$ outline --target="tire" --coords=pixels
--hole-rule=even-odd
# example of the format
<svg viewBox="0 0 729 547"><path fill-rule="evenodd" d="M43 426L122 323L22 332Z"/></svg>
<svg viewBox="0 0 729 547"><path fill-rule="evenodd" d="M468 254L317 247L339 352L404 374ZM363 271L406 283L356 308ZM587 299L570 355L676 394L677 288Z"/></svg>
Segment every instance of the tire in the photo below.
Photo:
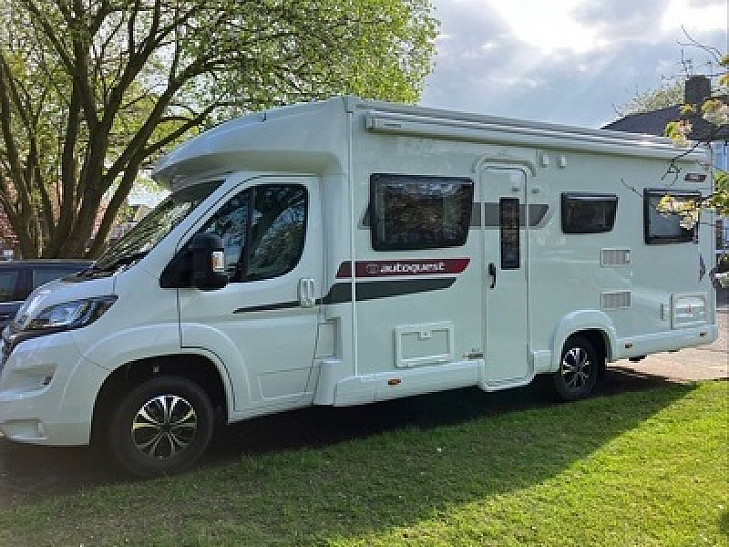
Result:
<svg viewBox="0 0 729 547"><path fill-rule="evenodd" d="M144 478L179 473L190 466L203 454L211 439L214 429L214 411L208 395L198 384L184 378L169 376L161 376L147 380L122 396L108 423L107 442L111 453L118 463L133 475Z"/></svg>
<svg viewBox="0 0 729 547"><path fill-rule="evenodd" d="M587 397L595 387L599 374L601 357L589 340L580 336L572 336L566 341L562 352L559 369L554 375L554 386L558 396L563 400L569 401L581 399Z"/></svg>

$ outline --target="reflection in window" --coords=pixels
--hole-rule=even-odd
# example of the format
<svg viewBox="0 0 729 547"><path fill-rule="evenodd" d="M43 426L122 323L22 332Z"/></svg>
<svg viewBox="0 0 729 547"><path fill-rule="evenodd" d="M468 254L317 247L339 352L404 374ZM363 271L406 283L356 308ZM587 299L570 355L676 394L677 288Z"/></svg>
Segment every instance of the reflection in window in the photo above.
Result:
<svg viewBox="0 0 729 547"><path fill-rule="evenodd" d="M500 198L500 224L501 258L501 268L505 270L512 269L518 269L520 266L520 243L519 200L516 198Z"/></svg>
<svg viewBox="0 0 729 547"><path fill-rule="evenodd" d="M164 200L151 212L101 256L96 263L96 267L103 270L113 264L139 256L150 251L216 189L220 186L221 181L209 181L182 188L174 192Z"/></svg>
<svg viewBox="0 0 729 547"><path fill-rule="evenodd" d="M301 186L268 186L256 188L254 202L251 246L248 254L246 271L248 279L260 279L278 276L293 269L298 262L304 245L306 224L306 189Z"/></svg>
<svg viewBox="0 0 729 547"><path fill-rule="evenodd" d="M696 226L692 228L686 228L681 225L683 218L680 214L674 214L658 211L658 204L664 196L669 196L678 202L696 201L701 198L699 192L686 192L662 189L646 189L644 195L644 232L646 244L679 243L693 241L697 233Z"/></svg>
<svg viewBox="0 0 729 547"><path fill-rule="evenodd" d="M17 270L0 272L0 302L8 302L17 300L16 293L18 274Z"/></svg>
<svg viewBox="0 0 729 547"><path fill-rule="evenodd" d="M605 194L570 192L564 192L562 196L561 204L562 228L563 233L598 233L612 231L614 224L617 210L618 198L615 194Z"/></svg>
<svg viewBox="0 0 729 547"><path fill-rule="evenodd" d="M202 232L216 234L223 240L226 269L232 281L237 279L239 274L239 265L241 261L248 221L248 203L249 191L247 190L237 195L224 204L206 225Z"/></svg>
<svg viewBox="0 0 729 547"><path fill-rule="evenodd" d="M448 177L372 174L371 179L371 197L372 245L375 250L407 250L459 246L465 243L470 222L473 194L473 184L470 179Z"/></svg>
<svg viewBox="0 0 729 547"><path fill-rule="evenodd" d="M208 222L202 231L216 234L223 240L226 266L231 281L248 281L272 278L285 274L297 265L303 251L306 227L307 193L305 187L298 185L261 185L245 190L230 200Z"/></svg>
<svg viewBox="0 0 729 547"><path fill-rule="evenodd" d="M32 285L33 289L38 287L53 280L64 278L70 276L83 268L80 264L78 268L48 269L33 270L32 275Z"/></svg>

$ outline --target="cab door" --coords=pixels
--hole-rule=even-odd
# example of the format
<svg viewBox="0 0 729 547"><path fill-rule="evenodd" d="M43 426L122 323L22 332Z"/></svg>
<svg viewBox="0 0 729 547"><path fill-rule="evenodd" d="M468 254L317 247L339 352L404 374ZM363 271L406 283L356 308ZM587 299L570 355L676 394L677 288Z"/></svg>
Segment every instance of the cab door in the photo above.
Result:
<svg viewBox="0 0 729 547"><path fill-rule="evenodd" d="M318 179L306 177L262 177L245 184L225 201L197 231L215 233L223 239L226 265L230 280L223 289L208 291L189 288L179 290L180 328L182 348L203 348L222 361L232 384L235 411L248 411L263 407L288 408L300 405L304 398L313 362L321 297L323 266L321 216Z"/></svg>
<svg viewBox="0 0 729 547"><path fill-rule="evenodd" d="M527 175L523 170L515 168L489 167L481 172L481 193L483 197L482 234L484 263L483 280L484 353L486 367L486 388L520 383L529 377L530 369L528 354L528 308L527 257L526 188Z"/></svg>

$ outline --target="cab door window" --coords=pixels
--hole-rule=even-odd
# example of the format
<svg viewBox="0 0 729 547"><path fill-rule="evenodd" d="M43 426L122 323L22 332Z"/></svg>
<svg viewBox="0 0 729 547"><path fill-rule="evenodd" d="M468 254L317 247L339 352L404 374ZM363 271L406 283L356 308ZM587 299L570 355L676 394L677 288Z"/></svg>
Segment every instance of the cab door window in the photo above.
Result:
<svg viewBox="0 0 729 547"><path fill-rule="evenodd" d="M223 240L226 268L232 282L252 281L278 277L290 271L298 264L304 247L306 227L307 203L307 189L301 185L276 184L256 186L245 190L231 199L206 224L202 231L216 234Z"/></svg>

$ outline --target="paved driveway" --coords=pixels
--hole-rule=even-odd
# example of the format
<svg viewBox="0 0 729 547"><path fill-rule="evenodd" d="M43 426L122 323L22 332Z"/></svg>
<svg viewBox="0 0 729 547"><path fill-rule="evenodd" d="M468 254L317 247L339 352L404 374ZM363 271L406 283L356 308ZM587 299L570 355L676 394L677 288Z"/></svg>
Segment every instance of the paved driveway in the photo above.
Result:
<svg viewBox="0 0 729 547"><path fill-rule="evenodd" d="M664 353L651 355L639 363L632 363L626 360L617 362L611 366L633 372L637 374L648 374L676 380L684 381L714 379L729 379L729 291L724 290L719 296L717 313L719 328L719 338L713 344L688 349L684 349L675 353Z"/></svg>

